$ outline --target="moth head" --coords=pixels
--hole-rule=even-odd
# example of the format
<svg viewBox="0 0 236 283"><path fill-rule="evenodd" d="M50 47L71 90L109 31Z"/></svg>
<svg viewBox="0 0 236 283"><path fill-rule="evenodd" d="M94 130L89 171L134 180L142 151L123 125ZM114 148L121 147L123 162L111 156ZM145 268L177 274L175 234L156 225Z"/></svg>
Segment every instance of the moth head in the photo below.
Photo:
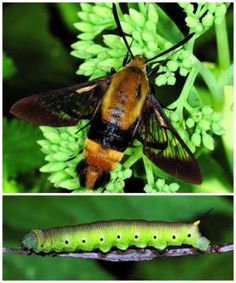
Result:
<svg viewBox="0 0 236 283"><path fill-rule="evenodd" d="M140 69L145 72L146 70L146 64L145 62L146 58L142 56L138 55L136 56L132 59L128 65L130 67L135 67L139 69Z"/></svg>
<svg viewBox="0 0 236 283"><path fill-rule="evenodd" d="M34 250L37 249L39 241L39 237L42 232L43 231L37 230L32 230L32 231L24 236L21 242L21 244L22 248L30 250Z"/></svg>

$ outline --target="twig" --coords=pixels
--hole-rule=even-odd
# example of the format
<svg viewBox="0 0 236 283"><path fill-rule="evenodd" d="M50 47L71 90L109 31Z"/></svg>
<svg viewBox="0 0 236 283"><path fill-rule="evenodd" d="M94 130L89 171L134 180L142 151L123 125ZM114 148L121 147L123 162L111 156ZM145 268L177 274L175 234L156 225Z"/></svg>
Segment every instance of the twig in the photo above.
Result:
<svg viewBox="0 0 236 283"><path fill-rule="evenodd" d="M31 251L27 250L18 249L10 248L3 248L3 253L23 255L51 256L64 257L77 258L92 259L108 261L116 262L123 261L142 261L151 260L155 258L162 257L174 257L194 255L204 254L219 253L224 253L233 251L233 244L225 244L223 245L211 245L208 250L204 253L194 248L189 247L179 248L166 248L164 252L161 252L157 250L152 248L140 249L129 249L125 251L113 250L105 254L99 251L93 252L83 252L61 253L35 253Z"/></svg>

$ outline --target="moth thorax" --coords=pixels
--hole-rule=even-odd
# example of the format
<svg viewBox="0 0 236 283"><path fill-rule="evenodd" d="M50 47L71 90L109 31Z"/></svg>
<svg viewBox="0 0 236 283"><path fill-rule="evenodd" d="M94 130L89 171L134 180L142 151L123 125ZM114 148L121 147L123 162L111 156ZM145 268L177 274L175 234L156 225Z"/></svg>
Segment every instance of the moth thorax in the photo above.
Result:
<svg viewBox="0 0 236 283"><path fill-rule="evenodd" d="M130 67L136 67L140 69L144 72L146 72L146 67L145 58L143 56L137 55L139 56L135 56L133 60L127 65Z"/></svg>

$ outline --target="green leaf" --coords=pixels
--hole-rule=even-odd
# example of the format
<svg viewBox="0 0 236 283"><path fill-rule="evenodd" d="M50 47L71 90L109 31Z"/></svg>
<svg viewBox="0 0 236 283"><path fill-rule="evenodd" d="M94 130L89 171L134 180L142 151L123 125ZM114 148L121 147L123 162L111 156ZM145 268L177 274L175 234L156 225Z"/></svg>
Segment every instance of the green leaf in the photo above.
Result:
<svg viewBox="0 0 236 283"><path fill-rule="evenodd" d="M155 4L158 15L159 18L158 23L156 26L156 31L166 39L173 43L173 44L176 43L182 39L183 39L183 35L178 27L170 17L157 5L156 6ZM167 26L168 28L168 33L166 30Z"/></svg>
<svg viewBox="0 0 236 283"><path fill-rule="evenodd" d="M64 24L71 32L75 33L75 31L73 27L74 22L78 21L77 20L77 12L80 8L80 7L78 3L65 3L59 2L61 3L55 3L56 6L60 14Z"/></svg>
<svg viewBox="0 0 236 283"><path fill-rule="evenodd" d="M42 139L42 135L38 127L32 125L32 124L24 122L14 119L10 121L5 120L4 118L3 123L3 162L6 169L9 177L15 177L21 174L26 174L31 171L39 169L43 164L43 155L37 143L37 139Z"/></svg>

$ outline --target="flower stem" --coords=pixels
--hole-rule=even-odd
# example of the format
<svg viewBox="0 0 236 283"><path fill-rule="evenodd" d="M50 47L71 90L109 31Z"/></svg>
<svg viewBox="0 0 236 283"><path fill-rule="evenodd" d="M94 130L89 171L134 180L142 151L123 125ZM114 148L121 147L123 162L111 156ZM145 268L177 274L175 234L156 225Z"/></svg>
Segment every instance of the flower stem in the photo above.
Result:
<svg viewBox="0 0 236 283"><path fill-rule="evenodd" d="M148 185L152 185L150 186L154 185L154 178L152 164L150 160L149 162L149 159L144 156L143 155L143 160L146 173L147 179L147 181Z"/></svg>
<svg viewBox="0 0 236 283"><path fill-rule="evenodd" d="M142 158L143 154L142 150L142 146L139 146L138 148L134 150L133 154L131 154L131 156L125 161L124 166L125 168L129 168L141 158Z"/></svg>
<svg viewBox="0 0 236 283"><path fill-rule="evenodd" d="M220 23L216 23L215 26L216 36L217 46L218 62L220 69L224 70L230 66L230 59L229 48L226 23L225 16Z"/></svg>
<svg viewBox="0 0 236 283"><path fill-rule="evenodd" d="M215 111L221 111L223 106L224 100L222 89L219 85L219 84L212 72L206 67L204 63L200 63L201 67L200 70L200 74L205 82L210 91L211 95L211 104Z"/></svg>
<svg viewBox="0 0 236 283"><path fill-rule="evenodd" d="M178 113L180 117L180 119L183 119L183 109L184 107L190 92L194 84L195 79L198 74L200 69L200 65L199 62L197 62L190 72L183 88L179 98L172 104L168 107L173 108L177 107L176 108L176 113Z"/></svg>

